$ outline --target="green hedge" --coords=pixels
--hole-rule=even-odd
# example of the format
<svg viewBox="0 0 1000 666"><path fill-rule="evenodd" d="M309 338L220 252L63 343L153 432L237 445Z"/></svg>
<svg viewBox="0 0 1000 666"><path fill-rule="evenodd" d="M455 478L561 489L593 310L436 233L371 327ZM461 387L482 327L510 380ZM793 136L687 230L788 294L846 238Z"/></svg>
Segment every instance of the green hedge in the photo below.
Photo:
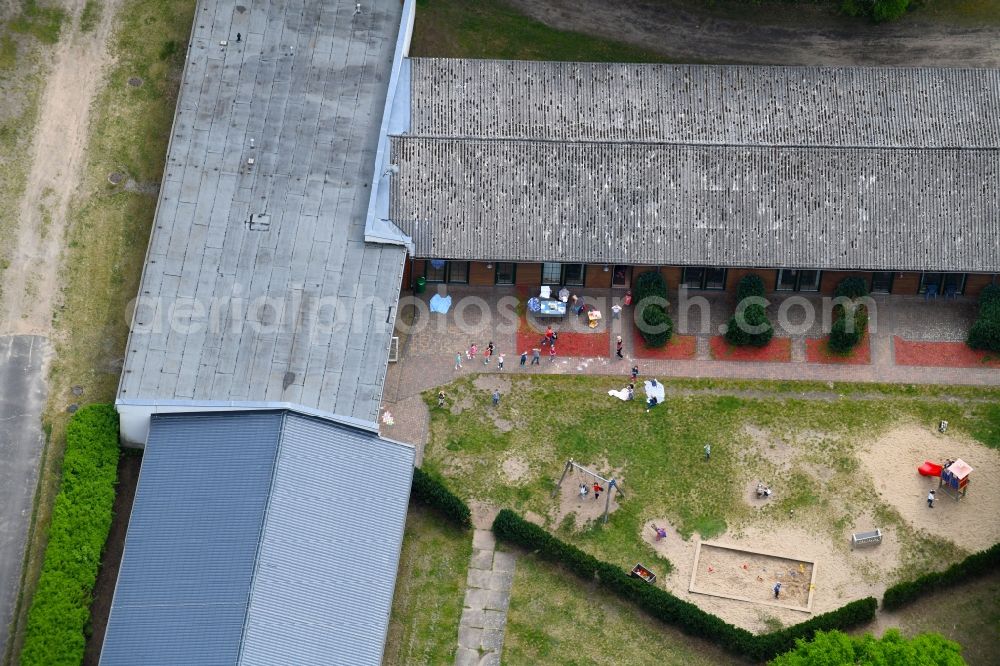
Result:
<svg viewBox="0 0 1000 666"><path fill-rule="evenodd" d="M757 636L746 630L735 626L657 587L635 578L619 567L602 561L559 539L540 527L528 522L512 511L505 509L499 512L492 527L497 538L537 553L541 558L561 566L588 582L596 580L606 589L635 604L651 615L691 635L706 639L734 653L759 661L765 660L793 648L798 637L808 639L818 630L842 629L869 621L874 618L877 602L873 597L853 602L835 611L817 616L806 622L769 634Z"/></svg>
<svg viewBox="0 0 1000 666"><path fill-rule="evenodd" d="M663 299L664 302L668 301L667 294L667 284L661 273L657 271L647 271L637 277L634 292L634 296L636 304L640 311L639 316L641 323L639 331L648 347L661 347L667 344L673 333L673 323L667 311L658 303L650 303L646 302L649 298ZM646 332L649 328L662 329L655 332Z"/></svg>
<svg viewBox="0 0 1000 666"><path fill-rule="evenodd" d="M747 274L738 282L736 293L738 303L748 297L766 297L766 292L763 280L758 274Z"/></svg>
<svg viewBox="0 0 1000 666"><path fill-rule="evenodd" d="M119 455L118 418L113 406L102 404L84 407L74 415L68 425L60 488L54 503L42 570L28 615L24 644L20 656L22 666L78 666L82 661L86 642L85 629L89 621L93 589L98 573L102 553L112 522Z"/></svg>
<svg viewBox="0 0 1000 666"><path fill-rule="evenodd" d="M922 596L950 586L994 572L1000 567L1000 542L988 549L973 554L942 572L932 572L911 581L902 582L887 589L883 598L883 607L887 610L896 610L914 601Z"/></svg>
<svg viewBox="0 0 1000 666"><path fill-rule="evenodd" d="M865 279L860 277L847 277L838 282L833 293L835 297L844 297L852 299L867 297L869 294L867 283Z"/></svg>
<svg viewBox="0 0 1000 666"><path fill-rule="evenodd" d="M967 343L972 349L994 351L1000 351L1000 285L989 285L983 291L980 297L980 305L979 314L968 334Z"/></svg>
<svg viewBox="0 0 1000 666"><path fill-rule="evenodd" d="M864 306L855 304L853 308L853 326L847 327L852 315L846 313L846 308L840 307L831 328L828 343L829 349L833 352L839 354L847 354L860 343L864 336L867 326L867 311Z"/></svg>
<svg viewBox="0 0 1000 666"><path fill-rule="evenodd" d="M743 317L746 324L755 327L759 326L763 327L760 332L752 333L745 331L739 324L735 315L729 320L725 336L726 340L731 344L737 346L749 346L764 347L771 341L774 332L773 326L766 314L765 308L759 304L750 304L743 310ZM761 277L756 274L747 274L737 284L736 295L738 304L751 297L764 298L766 294L764 283Z"/></svg>
<svg viewBox="0 0 1000 666"><path fill-rule="evenodd" d="M411 498L436 510L444 517L464 528L471 527L471 513L467 504L449 490L442 482L426 473L422 469L415 467L411 487Z"/></svg>

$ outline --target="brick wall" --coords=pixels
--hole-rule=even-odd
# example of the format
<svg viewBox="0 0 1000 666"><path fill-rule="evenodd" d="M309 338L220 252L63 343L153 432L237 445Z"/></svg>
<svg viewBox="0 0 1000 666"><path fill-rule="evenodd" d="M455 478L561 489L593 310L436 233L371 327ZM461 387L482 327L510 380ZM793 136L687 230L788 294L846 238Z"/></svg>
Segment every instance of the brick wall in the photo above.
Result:
<svg viewBox="0 0 1000 666"><path fill-rule="evenodd" d="M515 283L518 285L541 286L542 264L538 263L519 263L516 268Z"/></svg>
<svg viewBox="0 0 1000 666"><path fill-rule="evenodd" d="M482 262L470 262L469 277L469 284L475 286L492 286L495 282L495 268L492 263Z"/></svg>
<svg viewBox="0 0 1000 666"><path fill-rule="evenodd" d="M660 272L666 281L668 290L675 290L678 288L682 274L682 267L674 266L665 266L660 268ZM644 268L637 268L633 278L646 271Z"/></svg>
<svg viewBox="0 0 1000 666"><path fill-rule="evenodd" d="M964 295L973 298L978 298L983 288L992 283L996 276L993 274L981 273L969 274L967 277ZM1000 278L997 278L996 283L1000 285Z"/></svg>
<svg viewBox="0 0 1000 666"><path fill-rule="evenodd" d="M408 283L408 287L412 287L414 282L417 277L422 277L425 272L425 268L426 260L421 259L419 260L413 260L410 275L412 280Z"/></svg>
<svg viewBox="0 0 1000 666"><path fill-rule="evenodd" d="M593 264L585 266L585 287L590 288L610 288L612 279L611 266L605 273L603 264Z"/></svg>
<svg viewBox="0 0 1000 666"><path fill-rule="evenodd" d="M917 295L920 281L920 273L914 272L905 272L899 273L897 272L894 277L892 286L891 293L895 295Z"/></svg>

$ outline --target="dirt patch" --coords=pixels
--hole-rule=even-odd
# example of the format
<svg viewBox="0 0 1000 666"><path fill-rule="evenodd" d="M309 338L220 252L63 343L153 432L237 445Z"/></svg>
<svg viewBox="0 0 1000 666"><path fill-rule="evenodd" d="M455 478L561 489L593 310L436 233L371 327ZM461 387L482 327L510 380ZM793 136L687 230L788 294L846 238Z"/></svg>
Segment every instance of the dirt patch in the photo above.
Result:
<svg viewBox="0 0 1000 666"><path fill-rule="evenodd" d="M617 492L611 493L610 503L607 499L607 483L599 482L600 486L604 489L596 500L592 487L595 481L593 477L574 469L567 474L560 487L558 496L559 502L553 517L555 526L561 526L568 515L573 515L576 529L582 529L587 525L603 517L606 505L609 515L618 509ZM619 470L608 470L605 463L594 466L582 465L586 468L600 474L605 478L615 478L619 484L624 481ZM588 491L584 496L580 493L582 483Z"/></svg>
<svg viewBox="0 0 1000 666"><path fill-rule="evenodd" d="M823 533L810 531L805 526L761 521L756 525L713 539L715 543L785 555L791 559L800 559L817 563L812 614L820 614L836 609L850 601L869 596L882 597L889 575L899 564L899 549L894 546L887 548L894 540L894 535L886 533L882 545L873 547L870 551L850 551L847 540L836 543ZM664 518L645 523L642 538L655 550L674 564L674 570L661 580L665 588L672 593L729 622L755 632L773 631L772 621L776 619L786 626L804 621L808 616L802 611L691 593L689 589L698 537L685 542L669 527L667 538L656 543L651 524L670 525ZM768 592L775 581L771 580L765 588ZM755 574L751 583L759 584Z"/></svg>
<svg viewBox="0 0 1000 666"><path fill-rule="evenodd" d="M776 603L808 610L809 595L814 566L812 562L740 550L735 550L702 543L692 586L701 593L712 594L725 597L741 597L755 601L770 603ZM776 583L781 583L779 597L775 598L773 588Z"/></svg>
<svg viewBox="0 0 1000 666"><path fill-rule="evenodd" d="M92 633L86 645L83 662L83 666L97 666L109 617L115 587L123 553L125 539L140 472L142 456L130 453L121 456L118 466L118 480L113 508L113 520L105 547L90 609Z"/></svg>
<svg viewBox="0 0 1000 666"><path fill-rule="evenodd" d="M775 498L774 493L769 497L758 497L756 493L758 482L762 482L766 485L769 485L768 481L761 479L751 479L745 485L741 497L747 505L756 508L762 508L773 502Z"/></svg>
<svg viewBox="0 0 1000 666"><path fill-rule="evenodd" d="M782 438L762 428L747 423L744 427L744 432L753 441L755 452L778 469L789 469L796 453L795 448Z"/></svg>
<svg viewBox="0 0 1000 666"><path fill-rule="evenodd" d="M950 434L942 434L920 426L908 425L894 430L860 451L863 468L872 480L875 491L913 527L948 540L963 548L973 551L984 549L1000 541L1000 522L996 518L1000 513L1000 452ZM916 468L926 460L940 462L947 458L961 458L973 467L968 495L958 502L940 490L933 509L927 508L926 499L929 490L938 488L939 478L919 476Z"/></svg>
<svg viewBox="0 0 1000 666"><path fill-rule="evenodd" d="M502 464L502 470L507 480L512 483L516 483L520 482L528 477L530 473L530 468L527 462L521 458L516 456L507 458Z"/></svg>
<svg viewBox="0 0 1000 666"><path fill-rule="evenodd" d="M449 412L454 415L460 415L467 409L474 407L474 402L471 396L466 393L462 393L456 398L453 397Z"/></svg>
<svg viewBox="0 0 1000 666"><path fill-rule="evenodd" d="M473 382L473 386L478 389L486 392L492 394L495 390L499 390L502 396L510 392L511 386L511 381L502 376L495 374L480 374Z"/></svg>
<svg viewBox="0 0 1000 666"><path fill-rule="evenodd" d="M882 65L949 67L1000 67L1000 35L995 25L986 27L950 25L923 8L893 24L875 24L839 15L824 6L797 5L793 12L777 2L768 6L722 3L703 10L707 3L693 3L682 0L618 0L508 0L518 10L550 26L625 42L685 61L749 63L773 65L814 65L827 66Z"/></svg>

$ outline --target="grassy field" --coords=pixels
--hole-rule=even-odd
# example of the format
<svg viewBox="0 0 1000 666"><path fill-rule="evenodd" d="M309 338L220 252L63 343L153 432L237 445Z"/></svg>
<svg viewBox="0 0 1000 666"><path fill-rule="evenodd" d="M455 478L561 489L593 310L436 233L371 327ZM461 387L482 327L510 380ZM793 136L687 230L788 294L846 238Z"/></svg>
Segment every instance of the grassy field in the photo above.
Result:
<svg viewBox="0 0 1000 666"><path fill-rule="evenodd" d="M675 62L665 56L619 42L600 39L577 33L553 29L510 8L501 2L483 2L479 0L418 0L414 29L410 52L411 56L606 62Z"/></svg>
<svg viewBox="0 0 1000 666"><path fill-rule="evenodd" d="M750 478L770 479L777 495L765 510L774 521L787 520L793 510L796 522L823 525L837 542L851 518L871 506L884 524L896 526L905 545L899 577L960 558L964 553L948 541L911 529L891 507L857 490L866 482L856 453L860 443L905 422L934 424L946 418L954 431L969 433L996 447L996 404L971 398L960 402L933 394L903 397L887 387L869 389L860 398L800 399L791 396L788 385L757 382L743 394L711 393L703 382L669 381L666 403L647 414L641 402L621 403L605 395L613 382L604 377L505 377L512 385L500 387L504 396L498 409L489 406L490 389L471 377L460 379L444 390L451 398L447 409L437 409L433 390L426 395L433 418L423 466L442 474L460 495L544 516L549 527L591 553L624 566L656 557L639 535L645 521L666 517L686 538L696 532L706 539L744 522L755 510L742 501L740 487ZM556 502L550 493L568 458L623 478L628 496L606 527L597 522L576 526L570 519L555 525ZM505 464L526 470L517 480L509 480ZM791 462L785 471L774 461L775 448ZM712 463L702 461L704 443L712 443ZM762 444L755 431L773 444Z"/></svg>
<svg viewBox="0 0 1000 666"><path fill-rule="evenodd" d="M118 15L112 50L117 61L95 102L80 197L72 202L63 260L63 305L53 319L55 352L50 371L49 401L44 424L50 435L40 474L39 490L24 577L23 597L30 599L44 552L44 540L59 475L67 419L66 404L82 400L71 393L72 386L83 386L83 402L113 401L125 351L128 322L128 303L136 294L156 202L155 195L132 192L108 184L107 175L114 171L123 172L140 184L160 182L184 57L195 5L191 0L128 0ZM126 84L129 77L140 76L145 82L137 89ZM27 604L21 603L16 621L21 628ZM100 12L100 6L94 3L90 13Z"/></svg>
<svg viewBox="0 0 1000 666"><path fill-rule="evenodd" d="M424 508L411 507L408 515L384 657L384 664L403 666L422 664L444 664L453 662L457 646L458 626L463 605L467 571L472 550L472 534L456 529Z"/></svg>
<svg viewBox="0 0 1000 666"><path fill-rule="evenodd" d="M709 643L688 637L648 617L614 596L582 583L575 577L529 555L518 557L503 651L503 663L515 665L553 664L602 666L607 664L701 666L742 663Z"/></svg>

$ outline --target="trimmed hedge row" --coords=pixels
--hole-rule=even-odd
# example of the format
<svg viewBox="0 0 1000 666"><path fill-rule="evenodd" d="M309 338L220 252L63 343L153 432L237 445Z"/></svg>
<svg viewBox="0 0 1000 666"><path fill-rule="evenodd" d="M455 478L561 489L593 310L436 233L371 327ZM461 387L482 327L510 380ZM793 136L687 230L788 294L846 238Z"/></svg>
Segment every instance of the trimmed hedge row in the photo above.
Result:
<svg viewBox="0 0 1000 666"><path fill-rule="evenodd" d="M97 577L103 549L111 527L119 456L118 417L113 405L99 404L81 408L68 423L60 489L55 499L42 570L28 615L25 638L20 657L22 666L78 665L82 662L86 643L85 630L90 618L93 588Z"/></svg>
<svg viewBox="0 0 1000 666"><path fill-rule="evenodd" d="M415 467L411 487L411 498L436 510L444 517L464 528L471 527L471 513L467 504L453 493L440 481L431 476L418 467Z"/></svg>
<svg viewBox="0 0 1000 666"><path fill-rule="evenodd" d="M730 344L737 346L747 346L764 347L771 341L774 332L773 327L762 305L755 303L746 307L743 311L743 322L749 327L760 328L755 332L749 332L741 325L735 314L729 321L725 337ZM741 279L737 286L737 304L741 303L747 298L765 298L766 292L763 281L757 274L748 274Z"/></svg>
<svg viewBox="0 0 1000 666"><path fill-rule="evenodd" d="M661 347L667 344L673 333L673 323L665 308L657 302L647 302L647 299L662 299L663 304L667 302L667 284L661 273L657 271L647 271L638 276L634 290L635 301L640 311L641 324L639 331L648 347Z"/></svg>
<svg viewBox="0 0 1000 666"><path fill-rule="evenodd" d="M1000 351L1000 285L989 285L981 292L979 315L968 333L967 344L971 349L993 351Z"/></svg>
<svg viewBox="0 0 1000 666"><path fill-rule="evenodd" d="M973 554L942 572L931 572L911 581L902 582L887 589L883 597L883 607L887 610L896 610L916 600L922 596L955 584L991 573L1000 567L1000 542L987 549Z"/></svg>
<svg viewBox="0 0 1000 666"><path fill-rule="evenodd" d="M492 528L498 538L535 552L544 559L564 567L586 581L597 579L602 586L662 621L677 627L684 632L710 641L736 654L762 661L793 648L797 638L809 639L816 631L847 628L874 619L877 601L872 597L850 603L835 611L817 616L806 622L775 632L759 636L733 625L659 588L632 577L620 567L602 561L559 539L540 527L528 522L511 510L503 509L497 515Z"/></svg>

